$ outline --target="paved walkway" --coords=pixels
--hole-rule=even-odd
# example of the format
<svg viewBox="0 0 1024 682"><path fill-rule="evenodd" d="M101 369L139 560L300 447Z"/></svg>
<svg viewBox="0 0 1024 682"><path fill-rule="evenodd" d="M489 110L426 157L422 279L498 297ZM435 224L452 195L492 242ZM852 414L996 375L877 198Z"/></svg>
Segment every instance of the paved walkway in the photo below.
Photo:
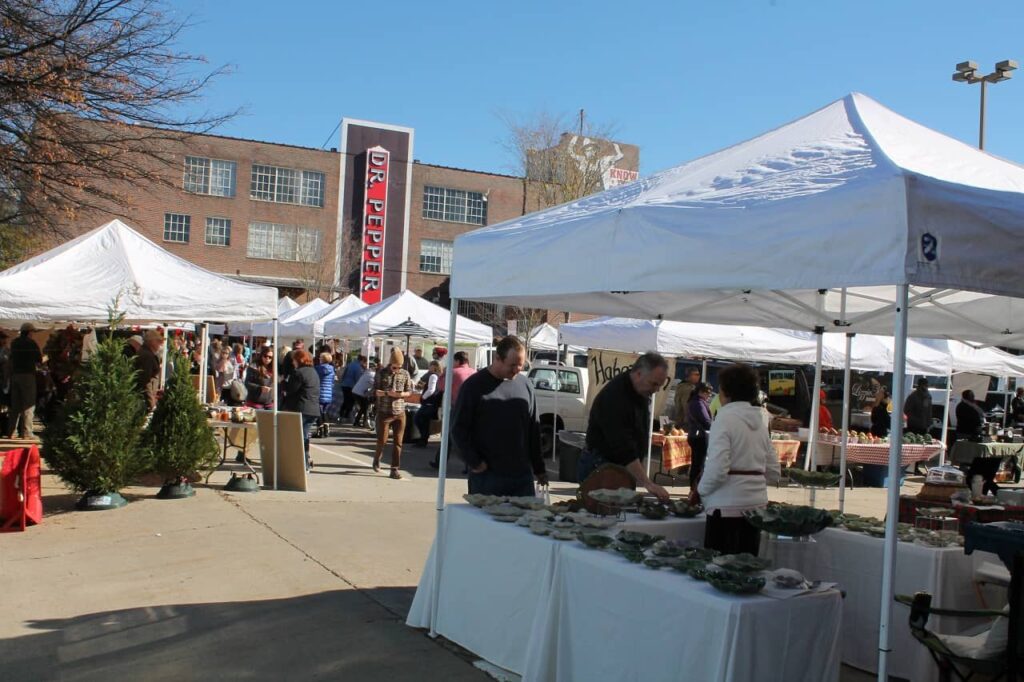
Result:
<svg viewBox="0 0 1024 682"><path fill-rule="evenodd" d="M405 626L404 619L434 534L436 472L425 464L437 449L406 448L403 464L406 480L394 481L371 470L372 444L366 432L344 429L341 437L314 441L315 468L308 493L262 491L254 494L230 494L219 490L230 474L221 470L189 500L155 500L153 488L128 488L129 506L118 511L85 513L72 511L75 500L53 476L44 476L45 523L22 534L0 535L0 678L7 681L143 679L336 680L487 680L464 651ZM879 514L884 507L884 490L858 490L848 498L851 512ZM446 499L458 502L466 489L460 464L450 464ZM800 490L774 490L771 497L803 503L806 495ZM554 482L551 493L570 493L574 486ZM843 680L868 679L847 669Z"/></svg>

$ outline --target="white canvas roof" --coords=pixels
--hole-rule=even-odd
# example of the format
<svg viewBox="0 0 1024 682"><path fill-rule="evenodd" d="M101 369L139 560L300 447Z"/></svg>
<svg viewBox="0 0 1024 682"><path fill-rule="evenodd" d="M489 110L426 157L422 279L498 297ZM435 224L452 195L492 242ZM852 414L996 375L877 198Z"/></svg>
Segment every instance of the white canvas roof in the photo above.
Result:
<svg viewBox="0 0 1024 682"><path fill-rule="evenodd" d="M543 350L544 351L555 351L559 350L559 333L558 329L547 323L542 323L534 328L530 334L529 345L531 351ZM576 353L585 352L586 348L581 346L569 344L568 352Z"/></svg>
<svg viewBox="0 0 1024 682"><path fill-rule="evenodd" d="M318 307L307 314L299 316L290 315L285 323L280 327L279 334L295 336L322 336L324 324L329 321L349 314L367 307L366 303L354 295L350 295L324 307Z"/></svg>
<svg viewBox="0 0 1024 682"><path fill-rule="evenodd" d="M83 321L106 322L113 306L125 315L124 322L230 320L272 320L277 313L277 294L276 289L238 281L207 271L161 248L119 220L113 220L77 238L0 273L0 319L44 321Z"/></svg>
<svg viewBox="0 0 1024 682"><path fill-rule="evenodd" d="M299 307L298 303L288 296L284 296L279 299L278 304L278 314L279 318L285 313Z"/></svg>
<svg viewBox="0 0 1024 682"><path fill-rule="evenodd" d="M304 335L298 332L300 328L286 330L286 326L291 322L310 316L327 308L329 304L321 298L314 298L309 301L283 313L279 314L278 321L278 331L279 337L288 338L296 338ZM269 337L273 336L273 322L253 324L250 332L252 336ZM304 333L311 335L312 331Z"/></svg>
<svg viewBox="0 0 1024 682"><path fill-rule="evenodd" d="M816 356L814 335L808 332L737 326L605 317L561 326L562 341L589 347L630 352L656 351L663 354L692 358L711 358L749 362L814 365ZM1024 367L1024 359L992 348L979 349L960 342L934 339L908 339L907 370L910 374L944 376L950 371L979 373L1002 377L1020 375ZM859 334L853 338L850 368L861 371L892 372L895 354L893 337ZM837 369L844 367L845 351L845 335L832 333L824 335L822 367Z"/></svg>
<svg viewBox="0 0 1024 682"><path fill-rule="evenodd" d="M374 305L326 322L323 331L325 336L343 338L364 338L405 322L409 319L435 334L435 339L447 339L450 312L422 298L407 289ZM494 341L491 327L458 315L456 326L456 342L483 345L489 345Z"/></svg>
<svg viewBox="0 0 1024 682"><path fill-rule="evenodd" d="M703 322L893 334L895 284L911 284L910 334L917 336L973 340L996 345L1024 346L1024 301L1006 297L1024 295L1024 169L906 119L865 96L854 93L796 121L748 141L625 186L457 237L451 289L454 298L647 319L661 318ZM842 288L849 290L845 316L841 315ZM850 326L835 325L843 316Z"/></svg>

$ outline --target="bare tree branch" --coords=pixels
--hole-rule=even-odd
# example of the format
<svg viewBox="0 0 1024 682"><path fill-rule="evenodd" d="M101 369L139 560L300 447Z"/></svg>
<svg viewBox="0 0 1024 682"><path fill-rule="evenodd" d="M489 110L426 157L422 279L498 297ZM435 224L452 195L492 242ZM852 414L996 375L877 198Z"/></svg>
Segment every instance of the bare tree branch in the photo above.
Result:
<svg viewBox="0 0 1024 682"><path fill-rule="evenodd" d="M134 201L127 188L153 183L167 187L175 175L166 170L176 163L175 153L190 134L207 132L238 112L185 114L182 107L198 100L213 79L227 72L225 67L209 70L202 57L178 51L174 46L188 23L170 17L162 0L0 0L0 226L20 223L40 235L67 239L66 223L84 210L130 209Z"/></svg>

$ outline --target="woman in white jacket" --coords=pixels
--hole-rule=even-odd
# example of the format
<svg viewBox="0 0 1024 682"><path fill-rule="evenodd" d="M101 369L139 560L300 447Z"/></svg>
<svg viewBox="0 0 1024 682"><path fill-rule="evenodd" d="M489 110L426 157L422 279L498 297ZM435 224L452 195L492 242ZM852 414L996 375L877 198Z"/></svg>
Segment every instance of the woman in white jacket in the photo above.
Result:
<svg viewBox="0 0 1024 682"><path fill-rule="evenodd" d="M763 419L763 409L755 404L758 396L758 375L752 367L736 364L719 372L721 404L710 432L706 464L697 489L707 512L705 546L729 554L747 552L757 555L760 532L745 521L743 511L764 507L768 502L767 483L777 481L780 475L779 461Z"/></svg>

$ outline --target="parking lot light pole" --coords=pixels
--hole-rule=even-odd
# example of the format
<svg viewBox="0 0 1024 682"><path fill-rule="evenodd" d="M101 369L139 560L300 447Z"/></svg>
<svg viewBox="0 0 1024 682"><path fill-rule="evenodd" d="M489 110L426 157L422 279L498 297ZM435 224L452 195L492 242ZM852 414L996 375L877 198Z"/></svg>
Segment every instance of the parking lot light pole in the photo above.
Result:
<svg viewBox="0 0 1024 682"><path fill-rule="evenodd" d="M984 149L985 134L986 88L988 83L997 83L1011 78L1013 70L1018 69L1018 63L1014 60L1005 60L995 64L995 71L987 75L982 76L978 74L977 62L969 61L962 62L956 65L956 69L952 77L954 81L970 84L981 83L979 126L979 149Z"/></svg>

